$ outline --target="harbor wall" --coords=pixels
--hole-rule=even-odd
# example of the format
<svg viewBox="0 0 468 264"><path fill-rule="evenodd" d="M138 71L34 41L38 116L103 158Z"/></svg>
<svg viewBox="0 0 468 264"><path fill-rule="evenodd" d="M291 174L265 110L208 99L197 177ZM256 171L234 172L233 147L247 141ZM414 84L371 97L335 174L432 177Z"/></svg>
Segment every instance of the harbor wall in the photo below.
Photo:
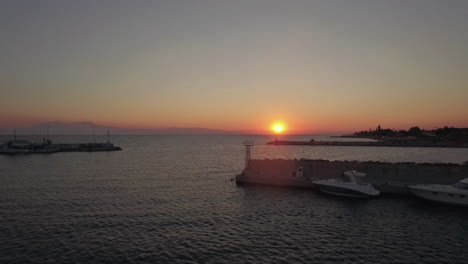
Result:
<svg viewBox="0 0 468 264"><path fill-rule="evenodd" d="M353 170L363 172L367 174L366 180L379 189L382 193L397 194L407 194L408 190L407 186L415 184L452 184L468 177L468 166L459 164L435 163L417 163L403 162L395 163L381 162L339 161L317 160L281 160L283 159L267 160L250 160L247 167L244 172L236 177L236 181L240 184L260 184L275 185L289 187L295 187L314 188L312 181L323 179L338 178L344 171ZM296 170L301 167L303 168L303 176L299 177Z"/></svg>
<svg viewBox="0 0 468 264"><path fill-rule="evenodd" d="M276 140L267 143L267 145L290 145L313 146L352 146L385 147L416 147L447 148L468 148L468 141L449 141L439 140L403 139L386 139L388 140L370 141L313 141L315 140L307 141L280 141Z"/></svg>
<svg viewBox="0 0 468 264"><path fill-rule="evenodd" d="M26 143L20 147L16 146L4 145L0 145L0 154L10 155L23 154L41 154L61 152L89 152L112 151L118 151L122 149L120 147L116 146L109 142L103 143L67 143L57 144L53 143L45 144L39 144L31 143L26 141Z"/></svg>

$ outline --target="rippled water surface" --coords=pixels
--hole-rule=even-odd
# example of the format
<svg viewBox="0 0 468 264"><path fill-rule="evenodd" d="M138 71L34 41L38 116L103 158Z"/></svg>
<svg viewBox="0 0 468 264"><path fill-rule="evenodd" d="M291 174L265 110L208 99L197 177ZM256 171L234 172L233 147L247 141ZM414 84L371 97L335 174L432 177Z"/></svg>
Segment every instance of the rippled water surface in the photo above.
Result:
<svg viewBox="0 0 468 264"><path fill-rule="evenodd" d="M305 190L259 187L238 187L230 180L243 169L244 155L242 140L252 139L258 144L253 150L254 158L317 158L343 160L370 160L462 163L468 159L468 149L267 146L261 144L272 138L260 136L116 136L111 139L124 150L120 152L86 153L57 153L45 155L0 156L0 263L286 263L465 263L468 258L468 212L467 208L449 207L427 203L408 197L383 197L370 201L333 198ZM81 142L92 141L88 137L56 137L55 142ZM294 138L310 140L311 135ZM321 140L325 136L313 136Z"/></svg>

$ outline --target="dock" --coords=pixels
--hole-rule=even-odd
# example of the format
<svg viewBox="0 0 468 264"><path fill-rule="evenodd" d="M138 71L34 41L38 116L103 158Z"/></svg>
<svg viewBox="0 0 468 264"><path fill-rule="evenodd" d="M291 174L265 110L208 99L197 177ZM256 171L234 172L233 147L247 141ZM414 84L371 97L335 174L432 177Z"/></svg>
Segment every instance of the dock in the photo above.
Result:
<svg viewBox="0 0 468 264"><path fill-rule="evenodd" d="M120 147L116 146L109 142L105 142L107 143L96 143L74 144L52 144L52 147L58 148L60 153L61 152L76 152L80 151L85 152L109 151L118 151L122 150Z"/></svg>
<svg viewBox="0 0 468 264"><path fill-rule="evenodd" d="M271 141L266 144L269 145L280 145L303 146L346 146L369 147L425 147L448 148L468 148L468 142L464 141L453 141L431 140L405 139L397 140L393 139L391 140L367 141L317 141L313 140L307 141L299 141L277 140Z"/></svg>
<svg viewBox="0 0 468 264"><path fill-rule="evenodd" d="M242 173L236 176L236 183L240 185L266 185L283 187L306 188L317 188L311 183L316 180L336 178L340 177L343 172L351 170L362 172L367 174L366 180L383 193L381 194L393 194L404 195L409 194L408 185L421 184L453 184L467 177L468 173L468 164L436 163L424 163L402 162L397 163L368 161L364 162L358 161L340 161L297 159L292 160L282 159L266 159L262 160L254 159L250 159Z"/></svg>
<svg viewBox="0 0 468 264"><path fill-rule="evenodd" d="M15 128L13 131L13 139L5 143L0 145L0 154L10 155L23 154L43 154L61 152L91 152L114 151L118 151L123 150L119 147L110 142L110 132L107 128L107 141L103 143L96 143L95 141L94 128L93 131L93 135L94 143L53 143L49 136L43 138L41 142L32 142L28 140L21 139L17 139L16 130Z"/></svg>
<svg viewBox="0 0 468 264"><path fill-rule="evenodd" d="M0 145L0 154L8 155L25 154L42 154L62 152L91 152L114 151L118 151L122 150L120 147L116 146L109 142L101 143L63 143L57 144L49 142L45 143L32 143L28 141L24 140L13 140L3 145Z"/></svg>

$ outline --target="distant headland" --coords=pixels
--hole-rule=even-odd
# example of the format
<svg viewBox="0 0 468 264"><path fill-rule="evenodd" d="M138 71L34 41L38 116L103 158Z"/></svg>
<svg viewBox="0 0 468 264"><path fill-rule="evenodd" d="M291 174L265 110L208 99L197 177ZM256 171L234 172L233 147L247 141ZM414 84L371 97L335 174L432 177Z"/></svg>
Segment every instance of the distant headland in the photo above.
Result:
<svg viewBox="0 0 468 264"><path fill-rule="evenodd" d="M339 137L362 138L368 138L377 140L390 139L423 139L434 140L457 141L468 141L468 128L464 128L446 127L429 130L422 129L417 126L414 126L406 130L382 129L380 125L374 130L371 129L357 132L350 135L344 135Z"/></svg>
<svg viewBox="0 0 468 264"><path fill-rule="evenodd" d="M296 141L276 140L266 143L269 145L295 145L318 146L355 146L388 147L433 147L456 148L468 148L468 128L463 128L445 127L432 130L424 130L416 126L412 127L408 130L381 129L380 125L374 130L356 132L350 135L335 136L333 137L350 138L365 138L372 139L372 141L316 141L312 139L309 141Z"/></svg>

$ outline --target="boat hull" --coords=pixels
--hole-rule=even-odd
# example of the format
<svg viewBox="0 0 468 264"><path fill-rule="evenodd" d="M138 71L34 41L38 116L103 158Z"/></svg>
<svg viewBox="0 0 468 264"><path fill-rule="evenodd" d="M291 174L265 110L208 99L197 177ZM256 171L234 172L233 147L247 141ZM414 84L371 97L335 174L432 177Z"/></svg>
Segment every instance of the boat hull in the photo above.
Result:
<svg viewBox="0 0 468 264"><path fill-rule="evenodd" d="M462 206L468 206L468 195L462 194L451 193L434 190L426 190L418 188L413 186L409 186L409 189L412 194L420 198L431 201L440 203L447 204Z"/></svg>
<svg viewBox="0 0 468 264"><path fill-rule="evenodd" d="M333 195L350 197L363 198L370 198L378 196L376 195L365 193L360 191L347 188L339 187L335 186L323 185L318 184L319 186L319 190L324 193Z"/></svg>

